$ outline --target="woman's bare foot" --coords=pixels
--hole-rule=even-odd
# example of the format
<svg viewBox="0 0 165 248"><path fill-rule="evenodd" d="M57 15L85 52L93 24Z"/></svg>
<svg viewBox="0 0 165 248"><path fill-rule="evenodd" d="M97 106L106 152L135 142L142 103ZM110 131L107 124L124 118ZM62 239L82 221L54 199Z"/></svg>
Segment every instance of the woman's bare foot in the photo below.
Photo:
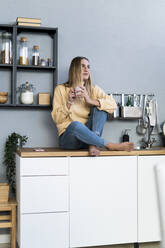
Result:
<svg viewBox="0 0 165 248"><path fill-rule="evenodd" d="M131 142L125 142L117 144L112 143L108 142L110 143L107 143L106 147L108 150L121 151L132 151L134 147L134 144Z"/></svg>
<svg viewBox="0 0 165 248"><path fill-rule="evenodd" d="M89 155L92 156L99 156L100 155L100 151L98 147L91 145L89 147Z"/></svg>

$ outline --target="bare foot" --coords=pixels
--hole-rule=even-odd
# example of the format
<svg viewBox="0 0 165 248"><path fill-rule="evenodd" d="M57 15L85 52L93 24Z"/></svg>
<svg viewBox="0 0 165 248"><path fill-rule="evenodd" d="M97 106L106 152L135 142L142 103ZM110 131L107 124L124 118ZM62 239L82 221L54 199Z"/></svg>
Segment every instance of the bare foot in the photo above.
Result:
<svg viewBox="0 0 165 248"><path fill-rule="evenodd" d="M111 142L107 143L106 148L108 148L108 150L121 151L132 151L134 147L134 144L131 142L125 142L117 144L111 143L109 143Z"/></svg>
<svg viewBox="0 0 165 248"><path fill-rule="evenodd" d="M89 147L89 155L92 156L99 156L100 155L100 151L98 147L91 145Z"/></svg>

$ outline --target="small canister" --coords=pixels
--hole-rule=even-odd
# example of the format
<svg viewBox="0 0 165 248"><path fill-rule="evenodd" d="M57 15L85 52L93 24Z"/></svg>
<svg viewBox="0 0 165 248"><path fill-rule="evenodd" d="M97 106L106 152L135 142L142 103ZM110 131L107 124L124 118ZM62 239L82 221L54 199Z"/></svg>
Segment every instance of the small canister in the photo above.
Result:
<svg viewBox="0 0 165 248"><path fill-rule="evenodd" d="M46 62L44 58L41 58L41 62L40 65L42 66L46 66Z"/></svg>
<svg viewBox="0 0 165 248"><path fill-rule="evenodd" d="M39 47L36 45L33 46L32 60L32 65L37 66L39 65L39 59L40 61L39 54Z"/></svg>

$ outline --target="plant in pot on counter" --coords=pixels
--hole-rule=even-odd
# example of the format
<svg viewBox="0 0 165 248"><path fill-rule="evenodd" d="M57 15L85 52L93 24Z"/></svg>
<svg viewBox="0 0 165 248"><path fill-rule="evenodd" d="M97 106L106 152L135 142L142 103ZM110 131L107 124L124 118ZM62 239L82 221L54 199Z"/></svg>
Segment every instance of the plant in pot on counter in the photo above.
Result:
<svg viewBox="0 0 165 248"><path fill-rule="evenodd" d="M10 135L9 135L7 139L5 144L4 159L3 163L6 167L6 176L12 192L15 193L16 189L15 175L16 165L16 160L15 162L16 156L16 152L17 148L22 147L26 144L28 137L26 136L21 136L21 135L14 132Z"/></svg>

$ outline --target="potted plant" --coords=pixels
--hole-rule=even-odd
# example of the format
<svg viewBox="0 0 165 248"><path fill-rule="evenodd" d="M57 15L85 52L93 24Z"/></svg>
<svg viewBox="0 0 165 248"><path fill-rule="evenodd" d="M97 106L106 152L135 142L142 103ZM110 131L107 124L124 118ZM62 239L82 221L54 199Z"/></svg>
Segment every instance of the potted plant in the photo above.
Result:
<svg viewBox="0 0 165 248"><path fill-rule="evenodd" d="M7 139L5 144L4 159L3 163L6 167L6 176L12 192L15 193L16 189L15 174L16 174L15 171L16 167L15 169L16 161L15 162L16 155L16 151L18 147L21 147L26 144L28 137L26 136L21 136L21 135L14 132L10 135L9 135Z"/></svg>

